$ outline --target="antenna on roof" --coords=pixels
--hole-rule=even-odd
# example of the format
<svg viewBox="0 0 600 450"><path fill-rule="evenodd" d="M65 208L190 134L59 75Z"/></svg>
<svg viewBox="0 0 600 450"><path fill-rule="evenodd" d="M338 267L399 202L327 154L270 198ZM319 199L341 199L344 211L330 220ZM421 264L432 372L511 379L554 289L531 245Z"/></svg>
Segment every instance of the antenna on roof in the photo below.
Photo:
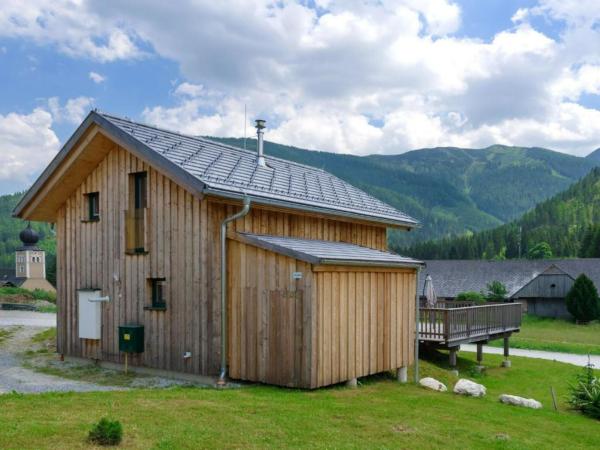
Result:
<svg viewBox="0 0 600 450"><path fill-rule="evenodd" d="M247 125L246 112L246 104L244 104L244 145L243 147L245 151L246 149L246 129Z"/></svg>

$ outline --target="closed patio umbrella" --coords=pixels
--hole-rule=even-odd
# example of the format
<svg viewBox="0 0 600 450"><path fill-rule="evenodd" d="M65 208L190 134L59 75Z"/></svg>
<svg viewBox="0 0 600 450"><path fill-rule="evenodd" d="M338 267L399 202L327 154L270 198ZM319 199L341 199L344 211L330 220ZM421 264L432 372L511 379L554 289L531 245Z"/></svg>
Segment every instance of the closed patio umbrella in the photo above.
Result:
<svg viewBox="0 0 600 450"><path fill-rule="evenodd" d="M433 285L432 277L428 274L425 279L423 295L426 301L426 306L429 308L435 308L437 301L437 297Z"/></svg>

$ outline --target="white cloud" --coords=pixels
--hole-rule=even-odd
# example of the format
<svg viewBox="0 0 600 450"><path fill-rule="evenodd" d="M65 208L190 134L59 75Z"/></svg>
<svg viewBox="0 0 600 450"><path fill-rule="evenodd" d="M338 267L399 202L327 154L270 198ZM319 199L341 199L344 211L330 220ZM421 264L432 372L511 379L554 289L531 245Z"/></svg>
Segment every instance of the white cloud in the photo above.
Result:
<svg viewBox="0 0 600 450"><path fill-rule="evenodd" d="M64 105L61 105L59 97L52 97L48 99L48 106L53 118L57 122L66 122L74 124L79 124L87 114L93 105L94 99L90 97L81 96L76 98L68 99Z"/></svg>
<svg viewBox="0 0 600 450"><path fill-rule="evenodd" d="M94 83L99 84L104 82L105 80L106 82L106 77L96 72L92 71L90 72L89 73L89 77Z"/></svg>
<svg viewBox="0 0 600 450"><path fill-rule="evenodd" d="M59 148L59 141L52 128L52 115L39 107L28 114L11 113L4 115L0 115L0 192L4 193L20 191L26 189L35 179L39 173L49 162L57 152Z"/></svg>
<svg viewBox="0 0 600 450"><path fill-rule="evenodd" d="M195 134L242 135L244 103L248 106L248 125L258 114L269 119L269 138L300 146L355 153L397 153L417 147L441 145L484 146L499 142L521 145L544 145L571 153L583 153L600 145L594 120L597 110L577 104L585 95L600 95L600 53L596 45L600 40L600 2L589 0L540 0L538 5L514 10L511 27L486 40L460 36L461 11L456 0L317 0L318 9L303 1L237 0L230 2L198 0L179 3L178 8L157 0L103 1L32 0L26 4L10 0L0 13L0 35L19 36L41 43L50 42L67 54L105 61L142 57L141 46L179 63L185 80L173 89L171 106L157 105L143 110L144 120ZM77 104L61 106L56 99L50 107L56 119L74 121L93 101L82 97ZM560 33L549 35L535 28L533 18L541 16Z"/></svg>
<svg viewBox="0 0 600 450"><path fill-rule="evenodd" d="M57 46L59 50L71 56L91 58L103 62L140 57L142 53L136 43L137 36L133 31L125 27L117 21L106 22L97 14L90 11L90 2L83 0L29 0L25 2L18 0L4 0L0 9L0 37L21 38L31 39L41 45L52 44Z"/></svg>

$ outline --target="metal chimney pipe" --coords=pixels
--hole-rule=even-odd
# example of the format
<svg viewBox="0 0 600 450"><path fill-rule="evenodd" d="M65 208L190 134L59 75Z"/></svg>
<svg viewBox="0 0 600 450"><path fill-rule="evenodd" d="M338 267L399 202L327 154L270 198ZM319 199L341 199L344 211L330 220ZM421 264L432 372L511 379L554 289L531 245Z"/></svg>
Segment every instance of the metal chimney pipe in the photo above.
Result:
<svg viewBox="0 0 600 450"><path fill-rule="evenodd" d="M264 155L264 148L263 137L264 133L263 130L266 126L266 121L262 119L255 120L257 132L257 164L262 167L266 167L266 163Z"/></svg>

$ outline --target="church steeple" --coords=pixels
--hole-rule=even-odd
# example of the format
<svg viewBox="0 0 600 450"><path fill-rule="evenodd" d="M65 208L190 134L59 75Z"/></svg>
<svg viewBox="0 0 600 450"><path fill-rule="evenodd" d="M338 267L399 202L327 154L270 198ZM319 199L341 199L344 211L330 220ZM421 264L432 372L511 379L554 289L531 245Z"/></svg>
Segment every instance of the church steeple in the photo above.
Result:
<svg viewBox="0 0 600 450"><path fill-rule="evenodd" d="M31 223L28 223L26 228L20 232L19 237L23 244L23 246L18 250L39 250L36 244L39 240L39 236L37 232L31 228Z"/></svg>
<svg viewBox="0 0 600 450"><path fill-rule="evenodd" d="M45 252L38 247L39 236L37 232L31 228L31 224L29 222L27 227L18 235L23 244L21 247L17 248L15 255L16 271L16 277L20 278L35 279L45 279L46 275L45 264Z"/></svg>

